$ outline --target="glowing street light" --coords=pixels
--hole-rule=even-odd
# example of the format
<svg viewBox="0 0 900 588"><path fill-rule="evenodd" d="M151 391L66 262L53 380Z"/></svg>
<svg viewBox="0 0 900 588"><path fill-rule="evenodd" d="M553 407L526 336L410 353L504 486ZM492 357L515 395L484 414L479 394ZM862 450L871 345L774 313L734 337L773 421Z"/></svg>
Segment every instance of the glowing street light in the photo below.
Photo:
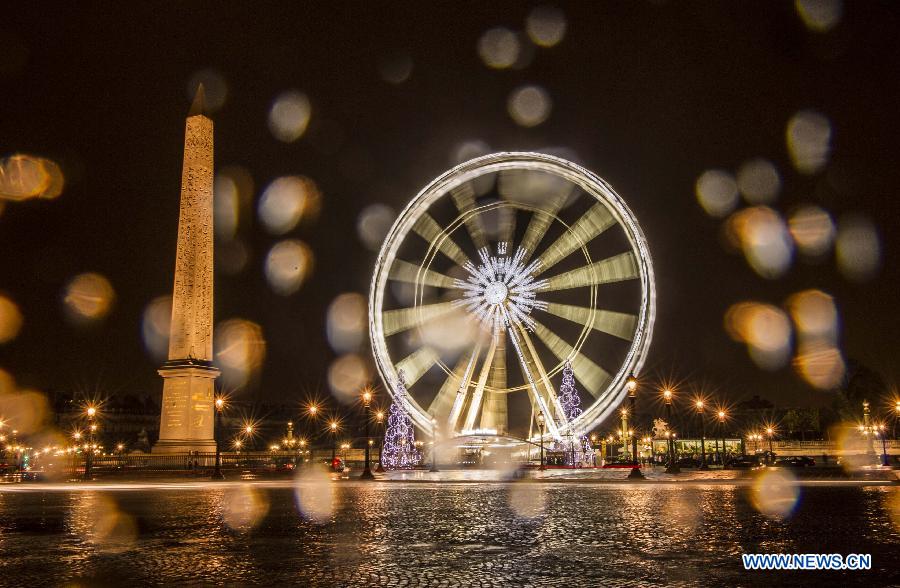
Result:
<svg viewBox="0 0 900 588"><path fill-rule="evenodd" d="M669 457L668 463L665 472L672 474L677 474L681 472L675 458L675 437L673 433L668 439ZM666 419L670 428L672 425L672 408L673 392L668 388L663 389L663 396L665 404Z"/></svg>
<svg viewBox="0 0 900 588"><path fill-rule="evenodd" d="M695 402L695 406L697 411L700 422L701 436L701 463L698 469L701 470L707 470L708 468L705 450L705 429L704 406L704 401L698 398Z"/></svg>
<svg viewBox="0 0 900 588"><path fill-rule="evenodd" d="M362 399L364 406L364 432L366 441L365 448L365 454L364 469L360 477L362 480L374 480L374 476L370 468L370 452L371 442L369 429L370 411L371 403L373 395L369 389L365 389L362 395Z"/></svg>
<svg viewBox="0 0 900 588"><path fill-rule="evenodd" d="M212 479L224 479L224 475L221 470L221 442L222 420L222 414L226 404L224 397L217 397L214 402L215 410L214 432L215 450L216 449L214 471L212 475Z"/></svg>
<svg viewBox="0 0 900 588"><path fill-rule="evenodd" d="M725 411L720 409L717 413L719 430L722 440L722 451L720 455L719 454L719 459L723 468L725 467L726 448L725 441L725 421L727 414ZM718 454L718 438L716 442L717 447L716 450Z"/></svg>
<svg viewBox="0 0 900 588"><path fill-rule="evenodd" d="M337 441L336 436L338 431L339 425L338 421L332 420L329 424L329 428L333 438L331 467L335 470L335 465L337 446Z"/></svg>

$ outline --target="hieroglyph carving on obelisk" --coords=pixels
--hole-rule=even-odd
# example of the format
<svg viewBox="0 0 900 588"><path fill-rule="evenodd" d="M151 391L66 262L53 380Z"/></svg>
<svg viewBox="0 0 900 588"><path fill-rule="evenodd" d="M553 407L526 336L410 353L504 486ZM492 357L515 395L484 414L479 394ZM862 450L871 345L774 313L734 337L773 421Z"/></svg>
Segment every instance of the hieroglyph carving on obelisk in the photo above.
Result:
<svg viewBox="0 0 900 588"><path fill-rule="evenodd" d="M211 451L216 448L213 435L214 381L219 372L213 365L213 123L204 113L204 91L201 85L186 121L179 221L168 360L159 371L164 380L159 442L154 448L155 452Z"/></svg>

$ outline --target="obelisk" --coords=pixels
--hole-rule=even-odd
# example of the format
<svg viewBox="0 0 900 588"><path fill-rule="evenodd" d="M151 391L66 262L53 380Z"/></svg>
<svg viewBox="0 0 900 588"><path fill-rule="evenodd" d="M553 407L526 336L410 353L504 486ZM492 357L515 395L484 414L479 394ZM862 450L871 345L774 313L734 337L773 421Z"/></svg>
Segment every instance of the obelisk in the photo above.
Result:
<svg viewBox="0 0 900 588"><path fill-rule="evenodd" d="M212 365L213 319L213 122L205 115L204 90L202 84L198 89L186 121L177 247L168 358L158 372L164 378L159 440L154 447L154 453L178 453L190 451L215 451L214 430L214 381L220 372Z"/></svg>

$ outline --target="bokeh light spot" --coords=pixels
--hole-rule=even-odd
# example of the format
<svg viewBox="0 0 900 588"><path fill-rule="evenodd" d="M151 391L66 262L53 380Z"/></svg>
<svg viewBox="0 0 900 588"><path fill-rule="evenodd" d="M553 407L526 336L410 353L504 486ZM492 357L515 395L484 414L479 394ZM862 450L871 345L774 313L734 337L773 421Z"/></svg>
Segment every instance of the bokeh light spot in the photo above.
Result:
<svg viewBox="0 0 900 588"><path fill-rule="evenodd" d="M878 233L874 225L868 218L857 215L852 215L841 219L838 225L836 241L836 254L838 268L844 277L852 281L861 282L869 280L874 277L880 267L881 257L881 247Z"/></svg>
<svg viewBox="0 0 900 588"><path fill-rule="evenodd" d="M695 191L698 202L708 215L715 217L722 217L732 212L738 203L738 188L737 183L732 175L726 171L717 169L704 171L695 182Z"/></svg>
<svg viewBox="0 0 900 588"><path fill-rule="evenodd" d="M269 128L274 137L281 141L289 143L295 141L305 133L311 116L311 105L307 95L297 91L288 91L278 96L273 103L269 113Z"/></svg>
<svg viewBox="0 0 900 588"><path fill-rule="evenodd" d="M547 5L534 7L526 19L526 30L529 37L535 44L544 47L553 47L562 41L565 35L567 25L564 13L558 7Z"/></svg>
<svg viewBox="0 0 900 588"><path fill-rule="evenodd" d="M215 341L217 350L215 355L222 370L223 381L235 387L245 385L261 366L265 357L266 349L266 344L261 326L251 321L242 319L229 319L219 324L216 328Z"/></svg>
<svg viewBox="0 0 900 588"><path fill-rule="evenodd" d="M535 85L526 85L513 90L509 97L507 107L509 114L518 125L525 127L531 127L541 124L549 117L552 109L552 100L544 89Z"/></svg>
<svg viewBox="0 0 900 588"><path fill-rule="evenodd" d="M48 159L22 154L18 154L0 160L0 198L12 201L19 201L31 198L39 198L50 199L55 198L61 194L64 186L64 177L62 171L56 163Z"/></svg>
<svg viewBox="0 0 900 588"><path fill-rule="evenodd" d="M483 62L489 67L497 69L509 68L515 64L519 56L520 50L520 45L517 35L505 27L495 27L483 33L478 42L478 52Z"/></svg>
<svg viewBox="0 0 900 588"><path fill-rule="evenodd" d="M294 228L304 218L316 218L320 205L320 196L317 186L311 179L301 176L287 176L277 178L265 190L259 202L258 210L260 218L270 233L277 235L285 234Z"/></svg>
<svg viewBox="0 0 900 588"><path fill-rule="evenodd" d="M765 470L755 482L751 491L751 500L755 508L761 513L771 518L780 520L790 516L796 506L800 496L800 488L794 475L786 470Z"/></svg>
<svg viewBox="0 0 900 588"><path fill-rule="evenodd" d="M836 343L838 328L838 319L837 310L833 298L822 290L811 289L794 294L788 300L787 304L798 333L802 337L820 339Z"/></svg>
<svg viewBox="0 0 900 588"><path fill-rule="evenodd" d="M763 206L757 206L740 210L728 219L729 232L734 235L740 244L746 260L753 270L762 277L772 279L780 277L789 269L793 256L793 243L786 224L780 214L770 208Z"/></svg>
<svg viewBox="0 0 900 588"><path fill-rule="evenodd" d="M841 21L843 14L843 4L842 0L795 0L795 7L798 14L806 27L814 32L823 33L827 32L834 28Z"/></svg>
<svg viewBox="0 0 900 588"><path fill-rule="evenodd" d="M347 404L355 400L360 389L367 384L371 377L369 365L363 358L356 354L351 353L341 356L332 362L328 370L328 382L337 399Z"/></svg>
<svg viewBox="0 0 900 588"><path fill-rule="evenodd" d="M306 244L298 240L284 240L273 246L267 256L265 264L265 274L272 289L277 293L284 296L292 294L298 290L311 273L314 265L314 258L312 252Z"/></svg>
<svg viewBox="0 0 900 588"><path fill-rule="evenodd" d="M396 85L401 84L409 79L413 70L413 61L409 53L398 51L382 57L379 61L378 66L379 74L384 81Z"/></svg>
<svg viewBox="0 0 900 588"><path fill-rule="evenodd" d="M264 491L256 489L249 485L245 484L234 488L228 488L223 495L223 517L226 524L232 529L238 531L247 531L257 526L265 517L269 509L269 501Z"/></svg>
<svg viewBox="0 0 900 588"><path fill-rule="evenodd" d="M308 519L316 523L324 523L330 520L334 511L335 490L327 470L320 468L312 467L303 469L295 479L294 493L298 510Z"/></svg>
<svg viewBox="0 0 900 588"><path fill-rule="evenodd" d="M214 224L216 236L226 240L234 238L238 226L240 210L240 198L237 185L232 177L220 173L216 176L214 184Z"/></svg>
<svg viewBox="0 0 900 588"><path fill-rule="evenodd" d="M790 232L801 254L813 258L820 257L831 248L835 235L835 226L828 212L814 205L808 205L798 208L790 217L788 223Z"/></svg>
<svg viewBox="0 0 900 588"><path fill-rule="evenodd" d="M785 365L790 357L792 333L790 321L786 313L773 305L755 302L741 302L731 306L727 311L725 317L725 329L734 340L745 343L751 358L759 367L769 370L775 370Z"/></svg>
<svg viewBox="0 0 900 588"><path fill-rule="evenodd" d="M23 317L17 305L9 298L0 293L0 344L6 343L13 340L19 334L23 321Z"/></svg>
<svg viewBox="0 0 900 588"><path fill-rule="evenodd" d="M797 355L794 360L794 367L798 374L812 386L819 389L828 390L836 388L841 382L844 376L846 365L840 352L831 342L814 340L810 342L802 342L799 347Z"/></svg>
<svg viewBox="0 0 900 588"><path fill-rule="evenodd" d="M84 273L73 278L67 285L63 299L67 314L72 321L79 324L94 322L104 318L110 311L115 299L115 292L108 279L98 273Z"/></svg>
<svg viewBox="0 0 900 588"><path fill-rule="evenodd" d="M205 98L205 105L208 112L213 113L219 110L226 102L228 91L228 85L223 76L215 70L211 69L203 69L192 74L187 86L187 94L188 100L193 100L199 85L203 83Z"/></svg>
<svg viewBox="0 0 900 588"><path fill-rule="evenodd" d="M357 220L357 231L360 239L367 249L374 251L379 251L396 217L395 211L391 208L383 204L376 203L368 206L361 211Z"/></svg>
<svg viewBox="0 0 900 588"><path fill-rule="evenodd" d="M143 313L142 330L143 341L146 349L155 360L162 360L166 358L168 348L172 308L172 296L164 295L155 298L148 304Z"/></svg>
<svg viewBox="0 0 900 588"><path fill-rule="evenodd" d="M795 114L788 123L786 133L787 144L793 165L800 172L806 174L812 174L823 168L827 163L830 155L832 130L829 120L820 113L810 110L804 110Z"/></svg>
<svg viewBox="0 0 900 588"><path fill-rule="evenodd" d="M744 162L739 169L737 175L737 184L738 188L748 202L752 204L765 204L773 202L777 198L781 185L781 180L778 171L770 161L759 158Z"/></svg>
<svg viewBox="0 0 900 588"><path fill-rule="evenodd" d="M357 351L363 343L366 334L367 312L367 304L363 295L356 293L345 293L336 297L329 306L327 313L326 329L329 342L334 350L340 353Z"/></svg>

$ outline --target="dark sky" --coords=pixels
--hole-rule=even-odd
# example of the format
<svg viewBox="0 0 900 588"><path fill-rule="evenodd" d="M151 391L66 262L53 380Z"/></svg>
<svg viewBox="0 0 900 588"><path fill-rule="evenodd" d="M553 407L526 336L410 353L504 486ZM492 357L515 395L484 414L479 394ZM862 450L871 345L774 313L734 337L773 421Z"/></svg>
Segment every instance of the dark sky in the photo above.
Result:
<svg viewBox="0 0 900 588"><path fill-rule="evenodd" d="M841 315L841 351L896 381L900 325L896 308L900 166L896 164L900 86L900 9L890 2L845 2L842 21L827 34L808 31L790 3L592 2L560 4L569 25L560 45L536 50L531 64L520 70L491 70L482 63L476 48L480 34L497 25L520 31L533 3L442 2L326 3L186 3L19 4L4 11L0 41L8 57L1 74L0 156L21 152L58 160L69 182L58 200L9 204L0 216L0 290L17 302L26 321L17 339L0 347L0 365L25 385L46 389L158 392L163 385L140 337L143 309L155 296L171 293L188 80L197 71L211 67L227 81L228 100L214 116L216 166L243 165L254 178L256 199L276 176L303 173L317 182L323 194L320 218L289 233L309 244L317 258L314 276L295 294L286 298L271 292L262 271L266 251L277 241L252 218L242 218L241 235L251 245L252 261L238 277L216 275L216 318L244 317L261 324L268 344L266 363L248 398L291 400L310 389L325 389L325 372L334 355L325 336L325 310L334 296L347 291L367 292L375 257L357 238L356 217L366 205L381 201L398 210L429 180L454 164L453 153L462 141L480 139L497 151L567 147L586 166L608 180L632 207L649 241L656 269L659 309L647 373L709 384L734 400L758 393L783 405L812 403L826 394L813 391L788 367L772 373L759 370L721 327L727 307L748 298L780 305L793 292L816 287L834 295ZM694 181L707 168L735 169L752 157L768 157L780 170L783 187L775 208L784 213L800 202L815 202L835 215L862 213L875 221L882 240L882 266L874 280L856 284L841 277L832 257L815 266L796 261L785 277L766 281L722 245L719 221L706 216L694 197ZM800 109L817 109L833 124L832 156L823 173L807 176L793 170L784 140L786 121ZM103 323L87 329L66 322L60 294L70 277L88 270L107 276L117 292L116 306ZM290 145L274 139L267 126L267 112L276 95L291 88L304 91L314 109L308 133ZM518 127L506 112L507 95L525 82L543 86L554 101L550 119L533 129ZM378 61L400 50L415 64L410 79L396 86L380 79Z"/></svg>

